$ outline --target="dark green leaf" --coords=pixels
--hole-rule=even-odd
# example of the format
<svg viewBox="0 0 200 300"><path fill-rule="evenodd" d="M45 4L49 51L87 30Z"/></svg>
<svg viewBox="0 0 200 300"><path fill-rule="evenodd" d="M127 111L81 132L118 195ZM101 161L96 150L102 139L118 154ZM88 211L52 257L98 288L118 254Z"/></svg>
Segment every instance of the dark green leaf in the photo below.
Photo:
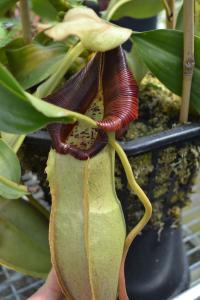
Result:
<svg viewBox="0 0 200 300"><path fill-rule="evenodd" d="M0 140L0 176L3 176L10 180L14 181L18 183L19 183L21 176L21 169L19 161L16 155L10 147L1 139Z"/></svg>
<svg viewBox="0 0 200 300"><path fill-rule="evenodd" d="M59 11L65 11L74 7L80 6L83 2L83 0L49 0L50 3Z"/></svg>
<svg viewBox="0 0 200 300"><path fill-rule="evenodd" d="M64 44L60 43L56 43L49 46L43 46L37 43L33 43L18 49L9 49L6 51L8 59L10 69L24 89L27 89L37 84L46 79L53 74L62 60L66 52L66 48Z"/></svg>
<svg viewBox="0 0 200 300"><path fill-rule="evenodd" d="M6 54L7 49L16 49L24 46L25 44L23 38L17 38L11 41L2 48L0 48L0 63L1 63L6 66L8 67L8 61L7 52Z"/></svg>
<svg viewBox="0 0 200 300"><path fill-rule="evenodd" d="M0 196L1 196L7 199L17 199L27 194L28 194L27 188L23 185L18 184L13 181L10 180L3 176L0 176Z"/></svg>
<svg viewBox="0 0 200 300"><path fill-rule="evenodd" d="M195 34L199 36L200 36L200 1L198 0L196 1L195 2Z"/></svg>
<svg viewBox="0 0 200 300"><path fill-rule="evenodd" d="M77 118L86 120L87 117L81 115L71 111L64 109L41 100L35 97L28 93L24 92L20 86L17 82L7 70L6 68L0 65L0 130L1 131L20 134L32 132L40 128L45 126L50 123L61 122L67 123L71 123L76 122Z"/></svg>
<svg viewBox="0 0 200 300"><path fill-rule="evenodd" d="M21 37L17 37L19 38L12 39L12 41L8 44L6 45L5 49L17 49L21 47L25 46L25 43L23 38Z"/></svg>
<svg viewBox="0 0 200 300"><path fill-rule="evenodd" d="M1 132L1 136L4 141L8 144L8 147L9 145L16 154L22 144L25 138L25 135L19 135L3 132Z"/></svg>
<svg viewBox="0 0 200 300"><path fill-rule="evenodd" d="M0 249L0 264L7 266L9 268L14 269L20 272L37 277L46 277L51 267L48 240L48 223L47 219L27 202L21 199L13 201L7 200L0 198L0 234L1 238Z"/></svg>
<svg viewBox="0 0 200 300"><path fill-rule="evenodd" d="M58 11L64 11L70 8L69 4L67 0L49 0L49 1L54 8Z"/></svg>
<svg viewBox="0 0 200 300"><path fill-rule="evenodd" d="M27 189L26 187L19 184L21 175L21 170L19 162L17 157L13 150L1 139L0 140L0 196L4 197L8 199L15 199L27 194Z"/></svg>
<svg viewBox="0 0 200 300"><path fill-rule="evenodd" d="M4 15L17 1L18 0L1 0L0 3L0 16Z"/></svg>
<svg viewBox="0 0 200 300"><path fill-rule="evenodd" d="M118 8L114 14L113 14L111 19L118 19L127 16L135 18L146 18L151 17L156 15L164 8L161 0L142 0L144 1L138 0L133 0L127 1L121 0L122 5L120 7L119 2L119 0L112 0L109 5L107 12L106 10L106 15L109 15L110 13L117 4ZM128 3L123 3L126 2Z"/></svg>
<svg viewBox="0 0 200 300"><path fill-rule="evenodd" d="M17 35L18 37L20 33L21 35L21 23L19 20L12 18L0 18L0 48L4 47L13 41L16 37Z"/></svg>
<svg viewBox="0 0 200 300"><path fill-rule="evenodd" d="M143 61L154 75L173 92L177 94L177 95L181 95L182 91L183 63L183 33L175 30L156 30L147 32L134 34L132 38L137 51ZM192 82L191 97L191 103L194 108L200 113L200 45L200 38L195 36L195 66L193 78Z"/></svg>
<svg viewBox="0 0 200 300"><path fill-rule="evenodd" d="M182 29L183 31L183 5L182 5L179 11L177 18L176 25L176 29L181 31Z"/></svg>
<svg viewBox="0 0 200 300"><path fill-rule="evenodd" d="M45 19L50 20L56 20L56 19L58 12L52 4L47 0L43 1L39 0L32 0L32 8L35 13Z"/></svg>
<svg viewBox="0 0 200 300"><path fill-rule="evenodd" d="M0 25L0 48L3 42L3 47L4 45L4 41L7 37L7 33L6 29L1 26L1 22Z"/></svg>
<svg viewBox="0 0 200 300"><path fill-rule="evenodd" d="M131 52L126 52L127 63L128 63L129 68L134 76L138 84L139 85L141 81L147 72L148 70L146 66L142 61L140 57L135 49L134 45L131 50Z"/></svg>
<svg viewBox="0 0 200 300"><path fill-rule="evenodd" d="M196 35L200 36L200 1L198 0L199 1L195 1L195 20L194 18L195 23L194 30ZM183 32L183 5L182 5L180 10L178 14L176 25L176 29L178 30L182 30Z"/></svg>
<svg viewBox="0 0 200 300"><path fill-rule="evenodd" d="M5 49L0 49L0 63L4 65L7 65L8 63L7 57L5 51Z"/></svg>
<svg viewBox="0 0 200 300"><path fill-rule="evenodd" d="M52 39L48 37L45 33L45 31L42 31L38 33L34 38L34 42L39 43L41 45L46 46L53 43Z"/></svg>

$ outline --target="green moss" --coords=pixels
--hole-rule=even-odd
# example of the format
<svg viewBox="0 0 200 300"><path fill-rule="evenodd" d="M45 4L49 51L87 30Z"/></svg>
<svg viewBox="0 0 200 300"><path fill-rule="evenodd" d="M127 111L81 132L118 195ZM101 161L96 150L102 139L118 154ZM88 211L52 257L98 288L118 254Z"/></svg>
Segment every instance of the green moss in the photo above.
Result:
<svg viewBox="0 0 200 300"><path fill-rule="evenodd" d="M167 148L150 152L142 155L130 157L130 161L137 181L151 200L153 207L153 215L148 225L161 230L164 223L169 222L174 226L180 222L181 209L190 202L189 194L200 163L200 146L194 142L184 143L180 145L167 147ZM124 140L130 140L142 136L150 135L156 133L178 126L177 121L179 116L180 100L177 96L175 96L154 78L148 76L141 85L139 101L139 119L131 123L128 131L125 136ZM116 187L118 195L121 200L126 220L128 231L135 226L143 214L143 207L135 195L130 191L120 163L117 160L116 173Z"/></svg>

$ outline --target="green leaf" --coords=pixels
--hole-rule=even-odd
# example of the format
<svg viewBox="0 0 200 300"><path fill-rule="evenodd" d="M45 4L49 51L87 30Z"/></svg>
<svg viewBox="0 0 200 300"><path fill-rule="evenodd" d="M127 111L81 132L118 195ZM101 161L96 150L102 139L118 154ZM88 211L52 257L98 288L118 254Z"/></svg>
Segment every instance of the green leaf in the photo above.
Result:
<svg viewBox="0 0 200 300"><path fill-rule="evenodd" d="M176 24L176 30L184 31L183 30L183 5L182 5L178 13Z"/></svg>
<svg viewBox="0 0 200 300"><path fill-rule="evenodd" d="M0 3L0 16L4 15L18 0L1 0Z"/></svg>
<svg viewBox="0 0 200 300"><path fill-rule="evenodd" d="M20 272L37 277L45 278L50 270L51 266L48 242L48 223L47 219L27 202L21 199L13 201L7 200L0 198L0 234L1 238L0 249L0 264Z"/></svg>
<svg viewBox="0 0 200 300"><path fill-rule="evenodd" d="M68 2L70 1L64 0L49 0L49 1L54 8L58 11L64 11L70 8L69 4Z"/></svg>
<svg viewBox="0 0 200 300"><path fill-rule="evenodd" d="M18 184L2 176L0 176L0 196L1 196L7 199L17 199L27 194L28 194L27 188L23 185Z"/></svg>
<svg viewBox="0 0 200 300"><path fill-rule="evenodd" d="M0 113L0 130L3 131L13 133L24 133L33 131L38 129L42 127L50 121L50 118L44 114L46 113L48 115L47 111L43 113L40 112L40 104L45 106L48 105L47 108L49 108L49 104L44 102L37 99L35 100L38 104L38 109L32 104L37 104L30 101L29 97L28 99L29 94L25 94L17 82L5 68L1 66L0 69L0 104L1 108ZM46 108L44 106L43 110Z"/></svg>
<svg viewBox="0 0 200 300"><path fill-rule="evenodd" d="M162 0L119 0L111 0L109 5L108 8L105 13L105 17L111 19L115 19L115 20L126 16L140 19L141 18L146 18L151 17L156 15L164 8L163 5Z"/></svg>
<svg viewBox="0 0 200 300"><path fill-rule="evenodd" d="M183 64L183 33L175 30L155 30L147 32L134 34L132 38L137 51L143 61L154 75L173 92L180 96L181 96L182 90ZM200 78L200 38L196 36L195 39L195 66L193 78L192 82L191 95L191 103L194 108L200 113L200 84L199 86Z"/></svg>
<svg viewBox="0 0 200 300"><path fill-rule="evenodd" d="M51 94L57 88L61 81L64 76L75 61L81 54L84 50L84 48L81 42L80 42L75 45L76 46L70 47L71 48L67 52L63 60L62 60L55 73L37 88L35 95L36 96L40 98L43 98Z"/></svg>
<svg viewBox="0 0 200 300"><path fill-rule="evenodd" d="M138 84L139 85L141 81L144 77L148 70L146 66L142 61L137 52L134 46L132 46L131 52L126 52L126 56L128 65Z"/></svg>
<svg viewBox="0 0 200 300"><path fill-rule="evenodd" d="M82 3L85 1L81 0L49 0L50 3L59 11L65 11L74 7L82 5Z"/></svg>
<svg viewBox="0 0 200 300"><path fill-rule="evenodd" d="M4 141L12 148L16 154L19 149L25 138L25 135L20 135L12 134L4 132L1 132L1 136Z"/></svg>
<svg viewBox="0 0 200 300"><path fill-rule="evenodd" d="M52 44L52 40L46 35L45 35L44 31L42 31L37 34L36 35L34 38L34 42L41 44L39 45L48 46L50 44Z"/></svg>
<svg viewBox="0 0 200 300"><path fill-rule="evenodd" d="M10 147L1 139L0 140L0 176L3 176L12 181L19 183L21 176L21 169L19 161L16 155Z"/></svg>
<svg viewBox="0 0 200 300"><path fill-rule="evenodd" d="M17 157L13 150L1 139L0 140L0 196L4 197L8 199L15 199L20 197L28 193L26 187L22 185L19 184L21 176L21 170L19 162Z"/></svg>
<svg viewBox="0 0 200 300"><path fill-rule="evenodd" d="M195 12L194 27L195 35L196 35L200 36L200 0L196 0L195 3ZM176 25L176 29L178 30L182 30L183 32L183 5L182 5L178 14Z"/></svg>
<svg viewBox="0 0 200 300"><path fill-rule="evenodd" d="M46 79L53 74L62 60L66 52L66 48L64 44L60 43L56 43L48 46L43 46L37 43L33 43L17 49L9 49L6 51L8 59L10 69L12 73L20 83L25 90L37 84Z"/></svg>
<svg viewBox="0 0 200 300"><path fill-rule="evenodd" d="M2 48L0 48L0 63L1 63L6 66L8 67L8 61L7 52L6 54L7 49L16 49L24 46L25 44L23 38L17 38L11 41Z"/></svg>
<svg viewBox="0 0 200 300"><path fill-rule="evenodd" d="M7 31L6 30L2 25L0 21L0 47L2 47L2 42L4 47L4 40L7 39Z"/></svg>
<svg viewBox="0 0 200 300"><path fill-rule="evenodd" d="M21 35L21 23L19 20L12 18L0 18L0 48L4 47L13 41L16 37L17 35L18 37L20 33Z"/></svg>
<svg viewBox="0 0 200 300"><path fill-rule="evenodd" d="M89 50L96 51L106 51L114 48L120 45L126 41L130 36L132 31L128 29L120 27L105 21L97 16L93 10L85 7L78 7L70 10L65 16L64 21L47 30L46 29L46 34L55 40L65 40L69 35L74 35L79 37L84 47Z"/></svg>
<svg viewBox="0 0 200 300"><path fill-rule="evenodd" d="M114 185L114 150L111 146L107 146L97 155L87 161L81 161L76 159L70 155L61 155L52 150L48 158L47 169L48 178L52 195L52 204L50 228L50 247L52 250L52 262L56 271L62 287L64 291L68 290L73 299L81 299L83 294L86 296L83 298L89 300L94 299L93 292L98 300L113 300L117 298L117 291L119 275L119 270L123 252L126 233L124 219L120 203L116 196Z"/></svg>
<svg viewBox="0 0 200 300"><path fill-rule="evenodd" d="M15 49L20 48L26 45L25 44L25 43L23 38L21 37L17 37L19 38L12 39L12 41L8 44L6 45L5 49Z"/></svg>
<svg viewBox="0 0 200 300"><path fill-rule="evenodd" d="M6 53L5 54L5 49L0 49L0 63L4 64L2 65L7 65L8 63Z"/></svg>
<svg viewBox="0 0 200 300"><path fill-rule="evenodd" d="M0 108L1 106L0 115L0 131L11 133L21 134L31 132L43 127L50 123L60 122L67 123L73 123L79 120L85 122L91 126L95 126L96 122L85 116L75 112L67 110L46 102L35 97L30 94L23 91L23 90L17 82L8 71L8 70L0 64Z"/></svg>
<svg viewBox="0 0 200 300"><path fill-rule="evenodd" d="M35 13L41 17L48 20L56 20L58 12L52 4L47 0L43 1L39 0L32 0L32 8Z"/></svg>
<svg viewBox="0 0 200 300"><path fill-rule="evenodd" d="M199 36L200 36L200 0L196 0L195 3L195 34Z"/></svg>

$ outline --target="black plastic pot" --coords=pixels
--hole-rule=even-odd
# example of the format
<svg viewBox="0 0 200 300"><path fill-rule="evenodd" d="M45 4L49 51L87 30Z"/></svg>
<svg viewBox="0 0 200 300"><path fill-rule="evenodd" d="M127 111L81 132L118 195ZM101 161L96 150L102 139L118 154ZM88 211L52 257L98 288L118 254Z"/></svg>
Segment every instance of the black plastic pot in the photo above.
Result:
<svg viewBox="0 0 200 300"><path fill-rule="evenodd" d="M151 30L155 29L157 25L157 16L153 16L153 17L141 19L137 19L129 17L124 17L117 21L117 24L121 26L129 28L135 31L139 31L139 32Z"/></svg>
<svg viewBox="0 0 200 300"><path fill-rule="evenodd" d="M160 235L159 235L157 230L149 229L144 231L141 235L136 238L129 251L126 262L126 281L128 294L130 300L164 300L169 299L177 295L189 287L190 280L189 275L188 263L182 241L181 227L175 228L175 229L170 226L166 225Z"/></svg>

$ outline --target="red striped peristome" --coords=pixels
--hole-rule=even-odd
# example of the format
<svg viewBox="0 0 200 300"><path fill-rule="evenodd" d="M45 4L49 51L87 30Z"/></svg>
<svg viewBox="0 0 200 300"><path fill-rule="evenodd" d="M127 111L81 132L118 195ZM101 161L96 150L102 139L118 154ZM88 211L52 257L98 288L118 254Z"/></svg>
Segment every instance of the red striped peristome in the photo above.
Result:
<svg viewBox="0 0 200 300"><path fill-rule="evenodd" d="M131 73L128 68L125 56L122 47L118 47L105 53L104 58L104 63L102 75L102 82L104 101L104 117L102 121L97 122L100 128L106 131L112 131L116 132L126 126L132 121L138 117L138 87L136 81Z"/></svg>
<svg viewBox="0 0 200 300"><path fill-rule="evenodd" d="M61 107L81 113L85 113L98 93L98 89L102 87L104 102L104 116L102 121L98 121L97 124L99 128L97 137L93 145L88 150L79 149L77 146L69 144L65 142L74 127L74 123L68 125L56 123L48 125L47 128L51 136L53 145L57 152L61 154L70 154L80 160L85 160L97 154L107 143L107 136L105 132L110 131L116 132L116 136L119 136L127 128L128 124L138 116L138 88L135 80L128 68L124 53L122 47L119 47L104 53L97 53L93 58L82 70L69 79L65 86L53 94L46 97L45 100Z"/></svg>

